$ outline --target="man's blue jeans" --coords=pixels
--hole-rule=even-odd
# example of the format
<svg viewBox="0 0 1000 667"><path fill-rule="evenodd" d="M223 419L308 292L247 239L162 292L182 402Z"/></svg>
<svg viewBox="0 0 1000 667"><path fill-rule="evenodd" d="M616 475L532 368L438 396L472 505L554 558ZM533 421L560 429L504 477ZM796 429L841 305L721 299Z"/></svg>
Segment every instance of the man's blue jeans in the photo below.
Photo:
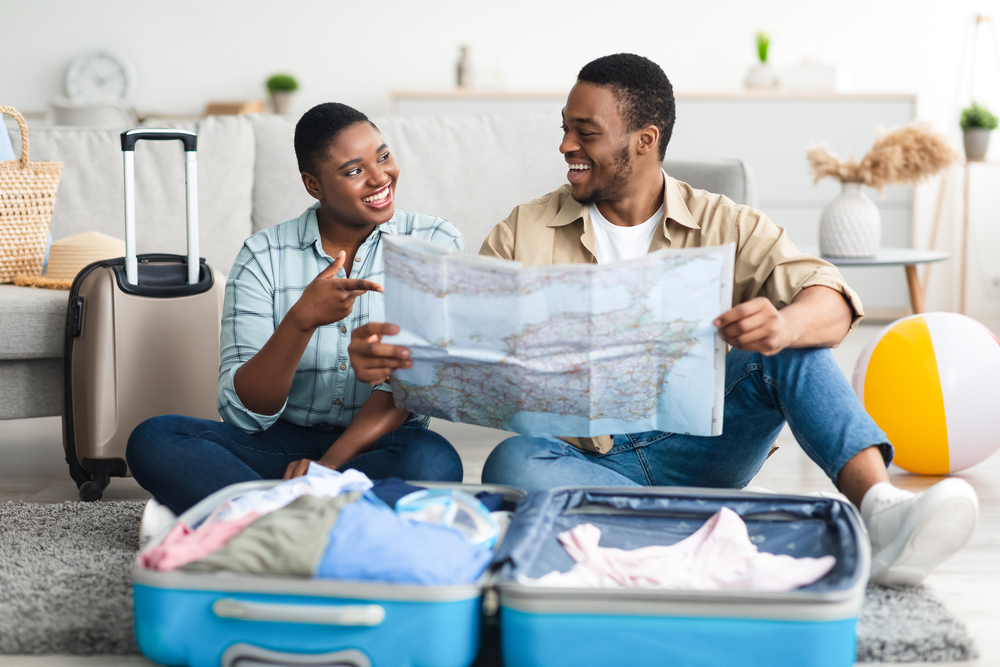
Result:
<svg viewBox="0 0 1000 667"><path fill-rule="evenodd" d="M887 466L893 454L887 438L862 407L828 349L787 349L772 357L734 349L727 354L723 434L710 438L654 431L614 436L614 447L604 455L584 451L553 437L516 436L500 443L489 456L483 468L483 482L512 485L530 492L564 486L679 486L741 488L747 485L763 464L786 421L803 450L835 482L844 463L864 449L878 444Z"/></svg>
<svg viewBox="0 0 1000 667"><path fill-rule="evenodd" d="M176 415L168 415L150 419L140 424L130 436L125 459L134 478L160 502L178 514L219 489L234 483L264 479L281 479L289 463L302 459L319 459L344 430L332 427L303 427L280 421L264 431L252 434L230 424ZM406 425L383 436L372 445L371 449L347 462L340 469L354 468L374 479L394 477L410 480L462 482L463 470L460 456L445 438L425 428Z"/></svg>

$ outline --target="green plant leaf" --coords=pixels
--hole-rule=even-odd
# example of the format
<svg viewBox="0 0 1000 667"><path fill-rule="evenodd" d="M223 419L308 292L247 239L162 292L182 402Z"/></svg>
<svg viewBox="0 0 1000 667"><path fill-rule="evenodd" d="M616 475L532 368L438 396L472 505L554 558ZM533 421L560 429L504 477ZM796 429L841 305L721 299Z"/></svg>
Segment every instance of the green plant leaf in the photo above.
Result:
<svg viewBox="0 0 1000 667"><path fill-rule="evenodd" d="M279 73L273 75L266 80L265 85L270 93L279 92L293 92L298 89L298 82L294 77L288 74Z"/></svg>
<svg viewBox="0 0 1000 667"><path fill-rule="evenodd" d="M767 59L769 46L770 42L770 38L768 34L762 31L758 31L756 34L756 45L759 59L761 63L766 63Z"/></svg>
<svg viewBox="0 0 1000 667"><path fill-rule="evenodd" d="M993 130L998 127L998 118L985 107L975 102L961 111L960 126L963 130L978 128Z"/></svg>

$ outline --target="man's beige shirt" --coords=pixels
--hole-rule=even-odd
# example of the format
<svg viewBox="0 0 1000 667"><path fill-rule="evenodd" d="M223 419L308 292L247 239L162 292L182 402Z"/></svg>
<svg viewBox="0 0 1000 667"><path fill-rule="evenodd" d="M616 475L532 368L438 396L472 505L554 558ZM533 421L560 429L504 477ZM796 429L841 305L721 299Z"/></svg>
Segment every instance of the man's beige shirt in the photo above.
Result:
<svg viewBox="0 0 1000 667"><path fill-rule="evenodd" d="M713 246L733 242L736 246L733 306L764 295L779 309L788 305L803 288L819 285L829 287L843 294L853 309L852 331L863 317L863 308L859 297L846 283L836 267L827 262L800 252L789 239L786 232L761 212L749 207L736 204L725 196L695 189L664 174L664 217L650 247L650 252L662 249ZM588 208L570 197L570 184L553 192L516 207L509 216L495 227L482 245L480 254L535 265L597 262L595 236ZM601 436L593 438L563 438L584 450L606 453L612 446L612 436Z"/></svg>

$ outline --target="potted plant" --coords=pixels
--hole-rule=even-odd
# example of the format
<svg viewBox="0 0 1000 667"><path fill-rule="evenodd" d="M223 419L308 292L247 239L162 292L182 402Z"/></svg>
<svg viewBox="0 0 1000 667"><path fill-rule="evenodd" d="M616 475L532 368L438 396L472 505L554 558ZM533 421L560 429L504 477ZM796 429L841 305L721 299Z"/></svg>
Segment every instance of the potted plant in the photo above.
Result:
<svg viewBox="0 0 1000 667"><path fill-rule="evenodd" d="M767 61L770 42L771 41L769 35L759 30L755 36L756 42L757 53L759 61L755 66L751 68L745 83L746 87L752 89L769 89L776 88L778 84L778 80L773 70Z"/></svg>
<svg viewBox="0 0 1000 667"><path fill-rule="evenodd" d="M983 161L988 148L989 133L998 127L998 118L986 108L974 102L970 106L962 110L960 120L960 126L963 131L963 141L967 161Z"/></svg>
<svg viewBox="0 0 1000 667"><path fill-rule="evenodd" d="M280 114L288 114L291 94L298 89L298 84L295 78L288 74L279 73L273 75L267 79L266 86L272 99L272 103L275 113Z"/></svg>
<svg viewBox="0 0 1000 667"><path fill-rule="evenodd" d="M863 184L881 191L885 186L893 184L914 184L925 177L936 173L953 163L956 156L946 137L932 130L926 123L917 122L878 135L871 150L858 163L850 154L844 161L834 155L825 144L809 149L807 154L816 182L827 175L842 183L842 194L823 208L820 223L820 252L824 257L867 258L876 257L880 244L880 214L876 205L860 190Z"/></svg>

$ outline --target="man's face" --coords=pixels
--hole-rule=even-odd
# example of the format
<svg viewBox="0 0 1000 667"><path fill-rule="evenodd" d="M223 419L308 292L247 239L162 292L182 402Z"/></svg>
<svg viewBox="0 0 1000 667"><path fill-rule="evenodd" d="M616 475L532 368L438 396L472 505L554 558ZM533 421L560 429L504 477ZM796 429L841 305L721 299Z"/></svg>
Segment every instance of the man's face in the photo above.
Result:
<svg viewBox="0 0 1000 667"><path fill-rule="evenodd" d="M564 137L559 147L569 166L568 179L572 187L571 196L585 206L604 201L615 201L621 197L632 172L631 148L618 107L617 99L609 88L578 81L571 91L562 113Z"/></svg>
<svg viewBox="0 0 1000 667"><path fill-rule="evenodd" d="M314 188L315 192L307 185L311 195L320 199L322 216L353 226L366 226L382 224L391 219L394 213L394 192L399 173L399 167L380 133L369 122L358 122L340 132L328 148L326 159L318 165Z"/></svg>

